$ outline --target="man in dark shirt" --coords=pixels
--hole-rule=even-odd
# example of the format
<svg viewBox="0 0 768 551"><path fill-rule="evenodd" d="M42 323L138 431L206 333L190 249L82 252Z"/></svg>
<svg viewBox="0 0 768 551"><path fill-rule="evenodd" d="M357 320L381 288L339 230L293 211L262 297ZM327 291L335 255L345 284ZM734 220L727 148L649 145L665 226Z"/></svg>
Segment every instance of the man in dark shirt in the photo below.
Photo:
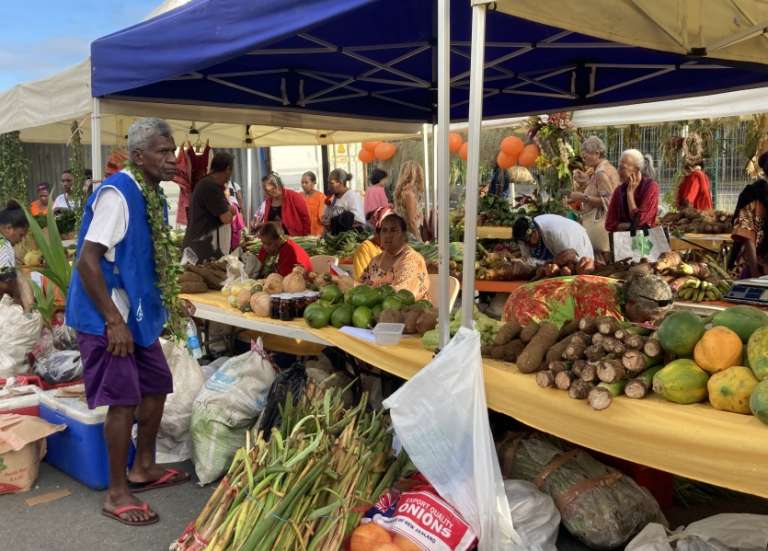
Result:
<svg viewBox="0 0 768 551"><path fill-rule="evenodd" d="M189 247L195 252L200 262L218 258L230 252L231 234L230 224L233 218L232 207L224 192L225 187L230 179L232 174L234 160L231 154L224 152L219 152L214 155L211 165L211 173L197 183L193 192L189 209L188 224L184 240L184 248Z"/></svg>

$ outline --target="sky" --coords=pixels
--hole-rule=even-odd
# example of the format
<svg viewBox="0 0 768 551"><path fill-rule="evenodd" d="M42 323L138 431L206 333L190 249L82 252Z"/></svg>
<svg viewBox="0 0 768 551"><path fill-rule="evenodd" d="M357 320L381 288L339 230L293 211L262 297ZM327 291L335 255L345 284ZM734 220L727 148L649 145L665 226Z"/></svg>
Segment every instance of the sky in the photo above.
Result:
<svg viewBox="0 0 768 551"><path fill-rule="evenodd" d="M139 22L159 4L162 0L0 0L0 92L22 82L43 78L80 62L89 55L90 43L95 39Z"/></svg>

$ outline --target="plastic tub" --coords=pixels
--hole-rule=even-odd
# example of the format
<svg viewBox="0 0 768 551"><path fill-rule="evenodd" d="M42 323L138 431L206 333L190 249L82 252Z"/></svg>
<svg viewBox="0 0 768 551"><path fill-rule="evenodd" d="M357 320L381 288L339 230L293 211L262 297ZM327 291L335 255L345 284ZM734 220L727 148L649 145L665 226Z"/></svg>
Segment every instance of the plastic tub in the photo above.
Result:
<svg viewBox="0 0 768 551"><path fill-rule="evenodd" d="M40 417L54 424L66 424L67 428L48 437L47 442L48 450L44 460L94 490L101 490L107 488L109 481L109 472L107 448L103 433L107 407L100 407L93 410L89 409L86 403L78 397L68 397L56 396L57 390L40 392ZM129 445L129 466L134 454L133 444Z"/></svg>
<svg viewBox="0 0 768 551"><path fill-rule="evenodd" d="M378 323L373 330L376 344L385 346L388 345L396 345L400 343L405 325L402 323Z"/></svg>

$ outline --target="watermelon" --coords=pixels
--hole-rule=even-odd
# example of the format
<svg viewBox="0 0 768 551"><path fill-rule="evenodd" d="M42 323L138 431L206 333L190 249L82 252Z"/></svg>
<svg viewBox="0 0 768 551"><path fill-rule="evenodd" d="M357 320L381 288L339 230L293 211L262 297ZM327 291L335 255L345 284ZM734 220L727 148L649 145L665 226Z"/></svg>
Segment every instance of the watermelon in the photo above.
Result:
<svg viewBox="0 0 768 551"><path fill-rule="evenodd" d="M700 402L706 398L708 393L707 386L709 375L693 361L689 359L678 359L668 364L654 375L653 382L653 391L669 401L681 404L688 404Z"/></svg>
<svg viewBox="0 0 768 551"><path fill-rule="evenodd" d="M747 343L751 335L760 327L768 326L768 314L755 307L744 305L740 305L727 308L715 314L712 319L712 326L725 326L737 333L743 342Z"/></svg>
<svg viewBox="0 0 768 551"><path fill-rule="evenodd" d="M764 326L753 332L748 341L747 350L748 365L754 373L758 380L762 381L768 379L768 326Z"/></svg>
<svg viewBox="0 0 768 551"><path fill-rule="evenodd" d="M752 392L750 400L750 409L753 415L757 417L761 421L766 424L768 424L768 380L764 380L757 384Z"/></svg>
<svg viewBox="0 0 768 551"><path fill-rule="evenodd" d="M678 356L691 356L695 346L705 331L705 325L701 318L690 312L686 311L672 312L664 319L659 328L658 333L658 338L661 345L665 351L673 353Z"/></svg>

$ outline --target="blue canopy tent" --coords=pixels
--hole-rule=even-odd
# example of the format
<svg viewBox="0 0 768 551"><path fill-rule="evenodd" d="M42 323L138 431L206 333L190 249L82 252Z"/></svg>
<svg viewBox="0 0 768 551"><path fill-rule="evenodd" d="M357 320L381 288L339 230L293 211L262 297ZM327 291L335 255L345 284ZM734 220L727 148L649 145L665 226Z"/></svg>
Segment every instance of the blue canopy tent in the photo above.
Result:
<svg viewBox="0 0 768 551"><path fill-rule="evenodd" d="M302 127L302 117L318 114L383 122L439 123L436 182L447 182L447 126L450 120L468 119L470 96L470 60L472 49L472 6L465 0L404 0L396 3L382 0L193 0L186 5L92 43L92 90L94 98L149 101L158 103L219 106L277 112L294 126ZM599 39L489 10L481 31L485 41L477 89L482 86L482 111L476 117L491 118L633 103L761 86L768 84L768 74L759 66L652 50ZM443 214L438 233L447 234L447 193L437 201ZM477 159L470 153L470 179L477 173ZM471 271L464 277L464 292L472 290ZM98 131L99 99L94 101L94 125ZM447 242L440 266L447 275ZM467 232L467 243L474 241L474 227ZM470 129L470 146L479 136ZM447 335L447 323L442 323L444 339ZM475 200L470 195L468 205L470 211Z"/></svg>

